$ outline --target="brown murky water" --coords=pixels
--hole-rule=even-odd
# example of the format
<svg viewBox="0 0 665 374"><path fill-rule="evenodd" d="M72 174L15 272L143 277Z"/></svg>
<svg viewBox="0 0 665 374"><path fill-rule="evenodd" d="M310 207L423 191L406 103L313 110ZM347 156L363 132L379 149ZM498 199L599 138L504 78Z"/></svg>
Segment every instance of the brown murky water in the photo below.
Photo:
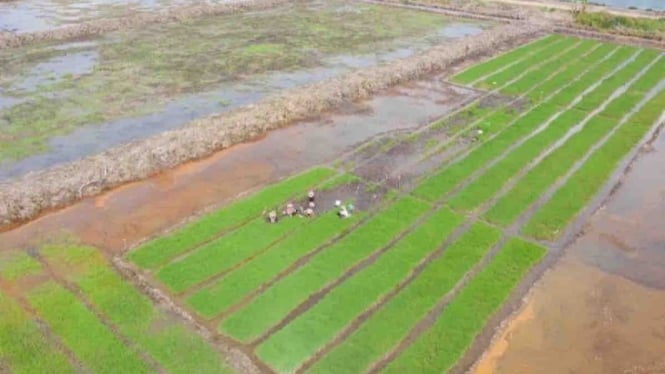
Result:
<svg viewBox="0 0 665 374"><path fill-rule="evenodd" d="M348 108L344 112L274 131L262 139L253 143L240 145L219 153L210 158L182 166L151 179L127 185L91 199L87 199L65 209L47 214L30 223L0 234L0 250L31 245L65 232L72 233L86 243L103 249L111 254L121 251L148 237L156 235L188 217L209 207L218 205L242 193L311 167L330 162L359 145L381 134L414 129L441 117L478 94L470 90L452 86L435 78L400 87Z"/></svg>
<svg viewBox="0 0 665 374"><path fill-rule="evenodd" d="M563 256L534 287L526 303L501 334L472 371L477 374L494 373L665 373L665 232L662 228L665 220L665 169L662 164L665 154L665 134L661 133L652 150L643 153L627 174L622 185L607 204L592 217L584 234L568 248Z"/></svg>

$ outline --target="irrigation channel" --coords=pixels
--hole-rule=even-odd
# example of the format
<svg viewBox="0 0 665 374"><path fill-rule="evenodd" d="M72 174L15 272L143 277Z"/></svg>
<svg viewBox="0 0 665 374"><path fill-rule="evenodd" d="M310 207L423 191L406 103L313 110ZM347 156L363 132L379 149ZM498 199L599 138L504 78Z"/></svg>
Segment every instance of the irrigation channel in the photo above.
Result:
<svg viewBox="0 0 665 374"><path fill-rule="evenodd" d="M35 363L93 369L98 365L117 365L130 372L206 370L164 352L165 336L176 340L178 352L197 352L203 365L221 365L213 352L221 350L230 369L248 372L423 372L466 371L488 343L500 321L520 308L520 299L551 264L562 262L546 275L523 310L531 311L549 301L548 286L558 289L556 271L574 256L584 259L580 270L593 267L654 287L661 281L656 266L648 273L615 266L635 258L619 259L582 243L594 230L574 241L592 213L607 200L618 179L630 177L651 154L642 155L632 172L624 175L641 145L655 138L665 117L665 55L660 51L551 34L461 72L399 86L347 109L346 113L329 115L272 132L265 138L81 202L0 235L0 251L6 265L0 268L0 295L11 300L16 321L24 314L37 316L52 333L31 335L49 355ZM263 214L290 201L299 201L311 187L317 191L317 218L285 218L273 226L265 222ZM97 358L79 338L69 319L58 319L58 314L79 316L112 355ZM576 304L611 322L597 331L620 334L606 326L634 312L604 308L616 293L596 295L597 302ZM357 211L344 221L335 216L334 200L354 201ZM623 186L590 222L600 227L608 209L622 202ZM662 260L646 238L636 234L647 249L632 251L649 262ZM143 313L128 315L113 305L127 298ZM646 353L629 364L659 365ZM130 286L137 283L156 306ZM22 362L9 352L8 366ZM611 242L631 249L631 244L615 238ZM489 359L504 365L491 350ZM68 309L50 309L67 301ZM126 279L120 279L107 258ZM192 335L186 324L204 336ZM200 214L173 225L196 211ZM663 199L657 190L652 199Z"/></svg>

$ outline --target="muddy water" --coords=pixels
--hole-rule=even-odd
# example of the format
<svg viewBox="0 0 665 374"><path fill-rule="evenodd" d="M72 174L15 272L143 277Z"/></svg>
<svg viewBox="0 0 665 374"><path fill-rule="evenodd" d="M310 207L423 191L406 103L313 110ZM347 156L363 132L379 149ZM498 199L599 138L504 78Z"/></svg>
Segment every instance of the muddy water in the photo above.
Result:
<svg viewBox="0 0 665 374"><path fill-rule="evenodd" d="M58 27L75 24L96 19L127 16L136 12L144 12L173 6L200 3L220 3L233 2L238 0L208 0L204 1L184 0L131 0L127 1L109 0L17 0L19 1L0 2L0 31L7 31L20 33L47 30Z"/></svg>
<svg viewBox="0 0 665 374"><path fill-rule="evenodd" d="M260 141L233 147L208 159L182 166L150 180L131 184L102 195L97 198L84 200L66 209L52 213L19 228L0 234L0 249L27 246L63 232L73 233L87 243L114 253L172 226L187 217L209 206L221 203L243 192L313 166L332 161L361 143L381 134L414 129L442 116L477 94L468 90L448 85L437 79L399 87L367 101L347 108L345 112L271 132Z"/></svg>
<svg viewBox="0 0 665 374"><path fill-rule="evenodd" d="M282 90L320 81L354 69L370 67L407 57L443 41L479 33L483 30L477 25L458 23L452 23L438 30L429 38L407 43L398 41L393 49L376 52L370 55L337 55L324 60L323 66L290 72L276 72L241 81L225 84L214 90L185 96L171 102L160 110L143 116L121 119L93 126L85 126L65 135L51 138L48 143L48 151L13 162L0 163L0 181L17 177L32 171L40 170L100 152L108 148L182 126L194 119L248 105ZM35 66L27 77L12 87L14 91L28 91L36 89L45 81L53 81L63 76L84 74L93 68L97 57L96 51L92 49L59 56ZM20 99L4 96L0 90L0 109L20 103ZM80 43L72 43L71 48L77 50L83 47Z"/></svg>
<svg viewBox="0 0 665 374"><path fill-rule="evenodd" d="M665 233L662 229L665 218L665 171L662 162L665 156L665 136L662 132L651 150L642 154L610 201L592 217L583 236L568 248L562 258L535 286L526 304L488 351L475 370L477 374L494 373L665 373Z"/></svg>

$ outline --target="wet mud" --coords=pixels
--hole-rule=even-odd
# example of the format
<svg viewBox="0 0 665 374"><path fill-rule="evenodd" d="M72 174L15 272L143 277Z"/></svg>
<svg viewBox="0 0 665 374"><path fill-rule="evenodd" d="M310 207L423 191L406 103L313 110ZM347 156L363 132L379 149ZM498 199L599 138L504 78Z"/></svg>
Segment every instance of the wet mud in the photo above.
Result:
<svg viewBox="0 0 665 374"><path fill-rule="evenodd" d="M665 216L665 169L661 168L665 152L665 135L661 132L658 138L644 149L608 202L589 220L583 234L565 250L563 257L536 283L524 305L495 339L491 346L472 371L477 374L494 373L665 373L665 253L665 235L662 229L662 223Z"/></svg>
<svg viewBox="0 0 665 374"><path fill-rule="evenodd" d="M32 222L0 234L0 250L16 247L24 247L67 232L79 237L83 242L103 249L110 253L117 253L148 237L154 236L192 215L225 202L240 194L313 166L332 162L341 155L352 152L357 146L379 136L402 130L413 130L447 114L475 94L471 91L461 91L439 80L416 82L401 88L399 96L391 92L346 107L342 113L330 115L271 132L263 138L252 143L241 144L197 162L188 163L144 181L128 184L94 198L85 199L65 209L47 214Z"/></svg>

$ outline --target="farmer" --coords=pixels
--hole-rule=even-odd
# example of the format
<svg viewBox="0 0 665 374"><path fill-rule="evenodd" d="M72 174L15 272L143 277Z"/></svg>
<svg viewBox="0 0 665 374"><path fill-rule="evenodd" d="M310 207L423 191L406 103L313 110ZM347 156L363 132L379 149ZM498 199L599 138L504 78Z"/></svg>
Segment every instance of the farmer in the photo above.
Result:
<svg viewBox="0 0 665 374"><path fill-rule="evenodd" d="M273 210L269 212L267 219L269 223L277 223L278 218L277 216L277 212Z"/></svg>
<svg viewBox="0 0 665 374"><path fill-rule="evenodd" d="M293 203L288 203L284 212L285 215L290 216L295 216L297 213L297 211Z"/></svg>
<svg viewBox="0 0 665 374"><path fill-rule="evenodd" d="M309 203L313 203L315 199L315 192L312 190L310 190L307 195Z"/></svg>

